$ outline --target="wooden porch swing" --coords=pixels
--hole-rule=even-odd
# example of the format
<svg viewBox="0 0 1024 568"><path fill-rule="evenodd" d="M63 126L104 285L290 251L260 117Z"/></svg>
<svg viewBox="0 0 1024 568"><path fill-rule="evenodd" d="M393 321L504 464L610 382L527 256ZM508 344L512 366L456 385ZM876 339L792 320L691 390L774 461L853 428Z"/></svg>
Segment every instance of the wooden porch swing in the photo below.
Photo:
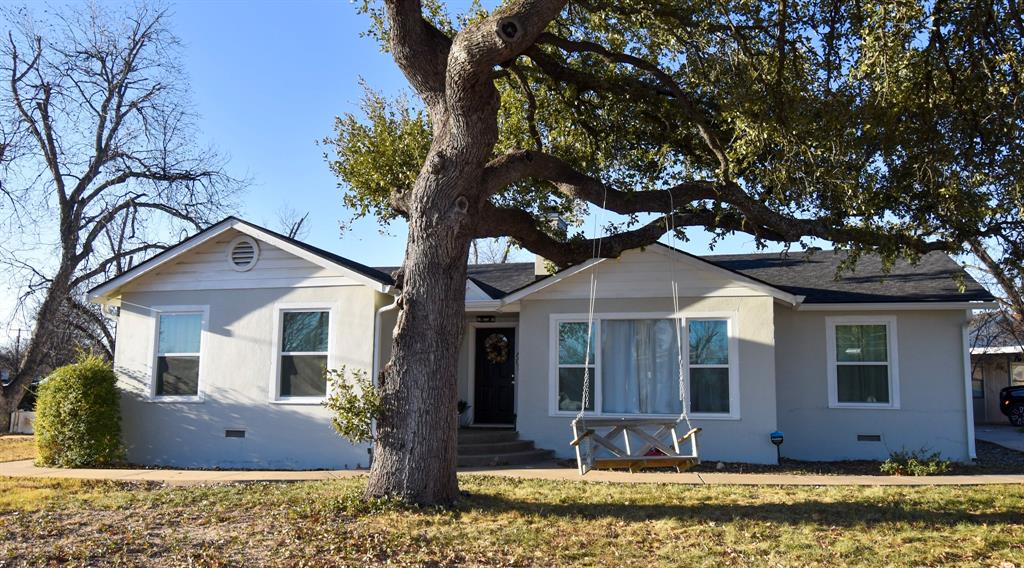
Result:
<svg viewBox="0 0 1024 568"><path fill-rule="evenodd" d="M580 410L571 424L573 437L569 445L575 449L579 472L582 476L594 469L605 470L626 470L633 473L647 469L672 468L681 473L687 471L700 463L697 438L702 429L691 424L687 411L681 330L678 322L674 327L677 346L678 383L681 412L676 419L654 418L602 418L586 419L585 412L590 400L590 356L597 286L596 265L590 276L589 307L586 349L584 357L584 372ZM679 297L677 280L674 273L671 288L675 315L679 313ZM671 211L675 208L669 191L670 211L666 216L671 240L675 237ZM593 255L595 259L600 257L600 237L598 235ZM687 430L679 437L678 432L681 423L685 423ZM595 216L595 231L598 222Z"/></svg>

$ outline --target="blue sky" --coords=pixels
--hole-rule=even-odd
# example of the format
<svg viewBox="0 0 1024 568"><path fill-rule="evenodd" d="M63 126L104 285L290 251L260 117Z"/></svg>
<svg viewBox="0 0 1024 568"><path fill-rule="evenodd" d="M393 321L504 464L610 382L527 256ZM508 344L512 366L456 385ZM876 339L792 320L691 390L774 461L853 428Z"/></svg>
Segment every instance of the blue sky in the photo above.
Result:
<svg viewBox="0 0 1024 568"><path fill-rule="evenodd" d="M395 222L383 235L374 219L362 219L342 235L338 225L352 218L343 206L337 179L327 167L319 141L332 134L334 116L357 111L361 94L360 77L375 89L391 96L409 88L404 78L388 54L381 53L374 39L359 37L369 26L367 17L357 13L358 1L337 0L255 1L227 0L183 0L169 3L172 29L183 42L181 53L197 114L202 143L212 146L228 158L228 173L252 181L240 202L239 216L278 230L278 213L284 209L309 214L307 242L369 265L400 265L405 245L404 225ZM13 315L15 289L0 290L0 322L9 336L28 323ZM715 252L737 252L753 250L752 238L737 235L720 243ZM697 254L708 253L708 235L691 230L691 241L682 247ZM465 11L470 0L448 1L452 12ZM518 250L513 260L531 260L533 254ZM586 223L586 234L593 234L593 223Z"/></svg>
<svg viewBox="0 0 1024 568"><path fill-rule="evenodd" d="M305 240L369 265L395 265L401 262L405 241L404 227L395 223L384 236L373 219L362 220L341 236L338 226L350 216L341 203L341 193L322 157L324 149L316 142L331 133L335 115L356 111L361 93L358 81L361 77L373 88L392 95L408 88L405 79L388 55L380 52L374 39L359 37L368 26L367 17L357 14L355 1L308 1L292 2L188 1L172 4L173 27L185 44L184 55L202 131L207 140L230 157L230 172L253 180L239 213L250 220L276 228L277 213L283 207L310 214L310 231ZM734 252L752 249L751 238L735 237L720 245L715 252ZM685 248L697 253L707 252L707 237L695 234ZM455 12L470 2L448 2ZM528 252L520 251L519 259L533 258Z"/></svg>

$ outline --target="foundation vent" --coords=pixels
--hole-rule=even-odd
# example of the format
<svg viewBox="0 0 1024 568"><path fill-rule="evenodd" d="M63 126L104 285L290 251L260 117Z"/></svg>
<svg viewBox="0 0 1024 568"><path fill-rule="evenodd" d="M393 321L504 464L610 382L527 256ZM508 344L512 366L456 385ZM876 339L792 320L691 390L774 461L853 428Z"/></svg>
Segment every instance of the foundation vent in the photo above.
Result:
<svg viewBox="0 0 1024 568"><path fill-rule="evenodd" d="M225 438L245 438L246 434L246 431L241 429L225 429Z"/></svg>
<svg viewBox="0 0 1024 568"><path fill-rule="evenodd" d="M875 434L857 434L857 442L881 442L881 435Z"/></svg>

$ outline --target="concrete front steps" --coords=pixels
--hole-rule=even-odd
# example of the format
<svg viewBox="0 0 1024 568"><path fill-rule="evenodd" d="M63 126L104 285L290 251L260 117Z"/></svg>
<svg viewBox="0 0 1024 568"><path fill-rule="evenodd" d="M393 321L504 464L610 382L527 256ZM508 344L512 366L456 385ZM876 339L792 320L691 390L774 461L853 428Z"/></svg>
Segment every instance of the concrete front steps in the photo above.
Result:
<svg viewBox="0 0 1024 568"><path fill-rule="evenodd" d="M550 460L553 456L552 451L536 448L533 441L519 439L519 433L511 429L481 428L460 428L458 435L457 463L459 467L485 467L507 465L520 465L533 464Z"/></svg>

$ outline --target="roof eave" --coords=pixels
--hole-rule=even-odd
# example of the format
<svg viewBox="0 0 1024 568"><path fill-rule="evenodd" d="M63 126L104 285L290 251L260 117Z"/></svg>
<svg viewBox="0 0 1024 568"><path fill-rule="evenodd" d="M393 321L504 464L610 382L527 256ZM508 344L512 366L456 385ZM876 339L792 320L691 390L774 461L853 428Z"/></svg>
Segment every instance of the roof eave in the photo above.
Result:
<svg viewBox="0 0 1024 568"><path fill-rule="evenodd" d="M993 301L920 301L909 300L894 302L845 302L823 303L804 303L796 307L796 311L898 311L933 310L968 310L991 309L998 307L997 303Z"/></svg>

